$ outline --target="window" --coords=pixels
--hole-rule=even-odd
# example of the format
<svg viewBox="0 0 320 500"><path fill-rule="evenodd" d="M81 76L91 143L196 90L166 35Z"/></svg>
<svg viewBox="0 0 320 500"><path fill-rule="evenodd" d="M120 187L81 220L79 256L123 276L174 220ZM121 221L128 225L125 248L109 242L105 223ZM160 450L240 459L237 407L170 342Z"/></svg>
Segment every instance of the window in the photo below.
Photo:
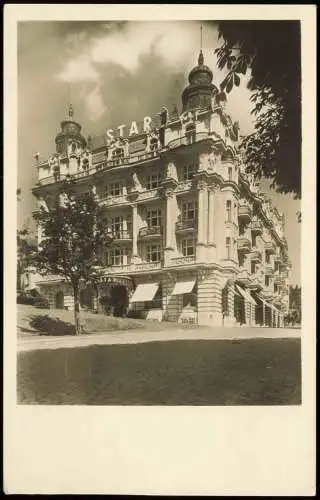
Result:
<svg viewBox="0 0 320 500"><path fill-rule="evenodd" d="M195 163L191 163L193 164L185 165L184 164L183 171L183 180L186 181L191 180L194 176L195 173L197 169L197 167Z"/></svg>
<svg viewBox="0 0 320 500"><path fill-rule="evenodd" d="M110 186L107 186L106 191L107 191L107 195L116 196L118 196L122 195L122 184L120 183L111 183Z"/></svg>
<svg viewBox="0 0 320 500"><path fill-rule="evenodd" d="M108 265L114 266L119 265L123 265L124 263L124 258L127 254L127 253L126 249L120 248L114 248L108 252Z"/></svg>
<svg viewBox="0 0 320 500"><path fill-rule="evenodd" d="M116 161L114 162L116 163L120 163L124 158L124 149L122 148L116 148L112 153L112 160Z"/></svg>
<svg viewBox="0 0 320 500"><path fill-rule="evenodd" d="M162 226L162 216L161 209L153 209L155 210L151 210L147 211L147 215L146 220L147 218L147 224L149 228L152 227Z"/></svg>
<svg viewBox="0 0 320 500"><path fill-rule="evenodd" d="M195 256L195 241L193 238L189 238L187 239L182 241L182 252L183 256Z"/></svg>
<svg viewBox="0 0 320 500"><path fill-rule="evenodd" d="M113 234L116 234L122 231L123 229L123 216L119 216L111 219L111 230Z"/></svg>
<svg viewBox="0 0 320 500"><path fill-rule="evenodd" d="M245 234L245 230L246 226L244 222L243 221L239 221L239 235L241 236Z"/></svg>
<svg viewBox="0 0 320 500"><path fill-rule="evenodd" d="M148 245L147 248L147 262L160 262L161 260L161 249L159 245Z"/></svg>
<svg viewBox="0 0 320 500"><path fill-rule="evenodd" d="M150 144L150 150L152 151L156 151L158 148L158 140L156 138L152 138L154 139L151 139Z"/></svg>
<svg viewBox="0 0 320 500"><path fill-rule="evenodd" d="M265 276L265 286L267 286L267 288L270 284L270 277L269 276Z"/></svg>
<svg viewBox="0 0 320 500"><path fill-rule="evenodd" d="M227 222L231 222L232 220L231 215L231 211L232 205L231 200L227 200L226 205L227 218Z"/></svg>
<svg viewBox="0 0 320 500"><path fill-rule="evenodd" d="M265 261L268 265L270 262L270 257L269 253L265 252Z"/></svg>
<svg viewBox="0 0 320 500"><path fill-rule="evenodd" d="M239 265L240 267L244 267L245 261L245 256L242 252L240 255L239 253Z"/></svg>
<svg viewBox="0 0 320 500"><path fill-rule="evenodd" d="M228 180L231 181L232 181L232 167L228 167Z"/></svg>
<svg viewBox="0 0 320 500"><path fill-rule="evenodd" d="M154 174L147 177L147 189L149 190L158 188L160 184L160 174Z"/></svg>
<svg viewBox="0 0 320 500"><path fill-rule="evenodd" d="M182 206L182 219L185 221L195 221L197 218L197 203L198 202L195 201L191 202L184 202Z"/></svg>
<svg viewBox="0 0 320 500"><path fill-rule="evenodd" d="M231 259L231 239L230 237L226 237L226 243L227 255L227 259Z"/></svg>
<svg viewBox="0 0 320 500"><path fill-rule="evenodd" d="M274 293L278 293L278 284L275 283L274 286Z"/></svg>
<svg viewBox="0 0 320 500"><path fill-rule="evenodd" d="M256 247L256 235L254 234L252 234L252 246L255 247Z"/></svg>
<svg viewBox="0 0 320 500"><path fill-rule="evenodd" d="M186 138L187 145L192 143L195 142L196 136L196 128L195 124L188 124L186 128L186 134L185 132Z"/></svg>
<svg viewBox="0 0 320 500"><path fill-rule="evenodd" d="M256 264L255 262L251 262L251 273L254 274L256 273Z"/></svg>

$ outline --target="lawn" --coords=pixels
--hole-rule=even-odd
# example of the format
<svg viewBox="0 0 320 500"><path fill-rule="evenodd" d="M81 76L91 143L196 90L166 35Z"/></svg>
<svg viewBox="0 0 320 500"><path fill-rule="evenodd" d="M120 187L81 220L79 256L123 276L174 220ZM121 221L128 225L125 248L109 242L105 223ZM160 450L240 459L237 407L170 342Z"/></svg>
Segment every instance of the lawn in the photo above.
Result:
<svg viewBox="0 0 320 500"><path fill-rule="evenodd" d="M43 335L52 336L65 336L74 334L74 318L73 311L60 310L56 309L41 309L26 305L18 305L17 325L18 335L21 338ZM175 324L167 322L161 322L128 318L121 318L109 316L102 314L97 314L87 311L80 311L80 320L85 334L98 333L112 331L119 331L136 329L137 330L143 330L152 328L153 331L171 329L175 327Z"/></svg>
<svg viewBox="0 0 320 500"><path fill-rule="evenodd" d="M251 340L189 340L122 345L94 346L64 349L21 352L18 355L18 403L38 404L129 405L289 405L301 403L301 348L299 339L255 339Z"/></svg>

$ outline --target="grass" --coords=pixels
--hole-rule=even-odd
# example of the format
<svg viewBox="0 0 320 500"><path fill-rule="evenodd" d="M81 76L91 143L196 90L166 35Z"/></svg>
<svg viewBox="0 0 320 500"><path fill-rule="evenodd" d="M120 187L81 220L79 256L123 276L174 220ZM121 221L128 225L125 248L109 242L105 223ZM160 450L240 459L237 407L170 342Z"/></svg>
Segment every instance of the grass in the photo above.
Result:
<svg viewBox="0 0 320 500"><path fill-rule="evenodd" d="M72 311L49 309L40 309L27 305L18 305L18 316L17 320L18 330L18 335L21 339L30 336L37 336L41 335L52 336L68 336L74 334L74 316ZM80 311L80 320L85 334L106 332L110 331L129 330L136 329L141 330L150 329L150 323L153 331L172 329L175 325L171 323L125 318L120 318L84 311Z"/></svg>
<svg viewBox="0 0 320 500"><path fill-rule="evenodd" d="M18 403L45 404L111 405L289 405L301 403L301 356L299 339L255 339L234 341L220 340L188 340L125 345L93 346L82 348L46 350L18 353Z"/></svg>

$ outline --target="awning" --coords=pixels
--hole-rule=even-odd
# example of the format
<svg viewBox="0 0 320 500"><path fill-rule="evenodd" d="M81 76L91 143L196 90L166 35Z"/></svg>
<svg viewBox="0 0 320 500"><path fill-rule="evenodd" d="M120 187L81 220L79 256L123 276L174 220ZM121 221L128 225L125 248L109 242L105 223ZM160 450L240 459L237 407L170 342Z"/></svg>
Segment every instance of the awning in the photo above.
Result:
<svg viewBox="0 0 320 500"><path fill-rule="evenodd" d="M192 279L194 280L190 280L178 281L176 282L172 293L171 295L180 295L184 294L191 293L195 285L196 279Z"/></svg>
<svg viewBox="0 0 320 500"><path fill-rule="evenodd" d="M130 302L139 302L152 301L159 287L159 283L149 283L145 284L142 284L138 285L131 299L130 298Z"/></svg>
<svg viewBox="0 0 320 500"><path fill-rule="evenodd" d="M257 305L255 301L249 292L248 292L240 287L241 286L235 285L236 288L243 297L246 300L253 305Z"/></svg>
<svg viewBox="0 0 320 500"><path fill-rule="evenodd" d="M278 309L272 304L266 301L259 295L257 295L259 299L263 302L265 306L269 307L270 309L274 309L275 311L279 313L280 312L279 309Z"/></svg>

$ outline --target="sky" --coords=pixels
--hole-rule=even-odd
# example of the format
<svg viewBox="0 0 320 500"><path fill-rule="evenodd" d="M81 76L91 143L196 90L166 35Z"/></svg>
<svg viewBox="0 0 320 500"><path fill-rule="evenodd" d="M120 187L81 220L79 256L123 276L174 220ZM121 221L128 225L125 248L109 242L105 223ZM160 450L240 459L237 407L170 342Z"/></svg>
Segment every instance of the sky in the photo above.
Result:
<svg viewBox="0 0 320 500"><path fill-rule="evenodd" d="M200 23L191 21L167 22L96 22L47 21L43 22L20 22L18 28L18 186L21 190L21 200L18 207L18 227L34 227L31 213L35 208L35 200L30 190L37 181L37 170L34 165L34 156L37 152L44 159L55 151L54 139L60 128L60 123L66 116L71 101L74 108L74 119L82 124L82 131L85 136L104 133L108 129L123 124L129 125L133 120L140 121L144 116L156 114L164 106L169 108L175 105L181 110L181 92L187 84L188 73L196 64L200 48ZM300 285L300 228L296 214L301 204L290 195L281 195L268 188L268 183L264 182L263 186L270 198L286 218L285 234L288 240L289 253L292 263L290 283ZM227 110L234 120L239 121L241 136L253 131L253 119L250 113L250 91L246 88L247 78L243 78L239 87L234 89L228 97ZM220 84L225 74L217 68L214 50L220 43L215 23L202 22L202 48L206 64L212 68L214 84Z"/></svg>

